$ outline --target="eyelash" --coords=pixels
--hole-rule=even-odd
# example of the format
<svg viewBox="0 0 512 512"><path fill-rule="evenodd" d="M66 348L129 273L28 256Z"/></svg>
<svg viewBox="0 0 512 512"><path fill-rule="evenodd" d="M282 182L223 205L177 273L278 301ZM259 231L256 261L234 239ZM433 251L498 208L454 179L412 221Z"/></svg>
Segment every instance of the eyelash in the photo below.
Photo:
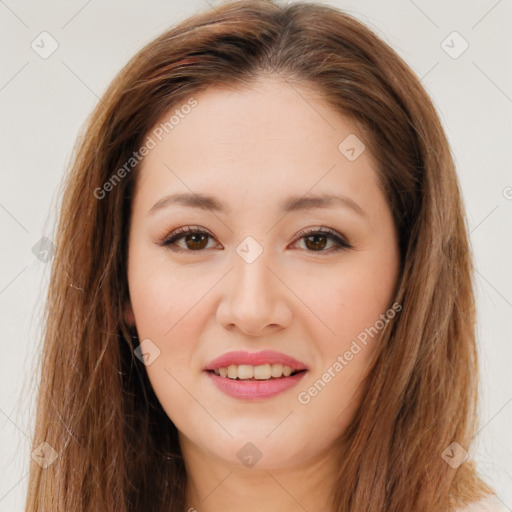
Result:
<svg viewBox="0 0 512 512"><path fill-rule="evenodd" d="M316 235L326 235L328 239L334 241L338 246L325 250L320 250L316 251L306 249L307 252L315 253L330 252L346 249L350 249L353 247L334 231L328 228L309 228L300 231L297 235L296 241L298 241L309 236ZM167 247L174 251L181 252L202 252L207 249L195 250L185 249L178 247L170 247L177 241L191 234L203 234L213 239L214 237L208 232L197 227L185 226L187 227L182 227L169 234L159 245Z"/></svg>

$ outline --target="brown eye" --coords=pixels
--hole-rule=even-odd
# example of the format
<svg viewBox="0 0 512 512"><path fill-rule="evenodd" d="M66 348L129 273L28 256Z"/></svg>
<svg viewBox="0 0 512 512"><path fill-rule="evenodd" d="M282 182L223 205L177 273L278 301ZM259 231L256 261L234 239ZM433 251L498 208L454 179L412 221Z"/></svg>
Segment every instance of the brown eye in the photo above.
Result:
<svg viewBox="0 0 512 512"><path fill-rule="evenodd" d="M207 244L208 235L205 235L201 233L194 234L185 235L184 239L188 249L195 250L199 250L205 248Z"/></svg>
<svg viewBox="0 0 512 512"><path fill-rule="evenodd" d="M304 230L299 233L300 240L304 240L304 244L309 252L326 252L330 249L334 250L351 248L351 245L335 232L325 228L320 229ZM334 245L325 249L329 241L332 241Z"/></svg>
<svg viewBox="0 0 512 512"><path fill-rule="evenodd" d="M170 234L160 245L164 246L168 246L174 250L181 251L201 251L207 248L209 238L214 238L207 232L199 229L193 228L187 226L179 229ZM176 243L183 240L182 246Z"/></svg>
<svg viewBox="0 0 512 512"><path fill-rule="evenodd" d="M312 250L323 250L327 243L328 238L322 234L316 234L305 237L305 243L308 248Z"/></svg>

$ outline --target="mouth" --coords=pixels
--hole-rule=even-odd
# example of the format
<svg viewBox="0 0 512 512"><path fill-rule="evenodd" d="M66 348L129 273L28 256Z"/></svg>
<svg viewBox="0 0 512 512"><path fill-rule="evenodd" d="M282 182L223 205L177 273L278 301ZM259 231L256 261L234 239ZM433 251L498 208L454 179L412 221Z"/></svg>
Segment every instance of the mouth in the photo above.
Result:
<svg viewBox="0 0 512 512"><path fill-rule="evenodd" d="M227 353L210 362L204 369L214 384L224 393L232 397L245 400L267 399L294 387L304 376L308 371L306 365L287 355L268 350L252 353L239 351Z"/></svg>

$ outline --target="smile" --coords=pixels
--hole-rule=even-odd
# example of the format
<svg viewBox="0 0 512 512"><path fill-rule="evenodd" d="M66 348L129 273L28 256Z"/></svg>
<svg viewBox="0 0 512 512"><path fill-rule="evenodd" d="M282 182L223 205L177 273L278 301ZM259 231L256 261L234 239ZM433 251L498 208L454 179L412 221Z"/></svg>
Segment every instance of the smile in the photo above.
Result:
<svg viewBox="0 0 512 512"><path fill-rule="evenodd" d="M268 350L252 353L239 351L227 353L210 362L204 369L208 376L220 391L232 397L245 400L251 400L269 398L285 391L293 387L304 377L308 369L305 364L287 355Z"/></svg>

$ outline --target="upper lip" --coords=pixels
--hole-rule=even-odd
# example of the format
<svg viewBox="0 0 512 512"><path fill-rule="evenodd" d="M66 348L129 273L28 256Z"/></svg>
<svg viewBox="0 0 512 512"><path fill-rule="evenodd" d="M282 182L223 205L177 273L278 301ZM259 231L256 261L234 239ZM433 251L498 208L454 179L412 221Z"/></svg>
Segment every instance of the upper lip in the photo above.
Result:
<svg viewBox="0 0 512 512"><path fill-rule="evenodd" d="M284 366L288 366L294 370L307 370L307 366L303 363L288 355L270 350L265 350L257 352L235 351L226 353L208 363L203 370L216 370L223 367L227 367L231 365L250 365L255 366L267 364L281 364Z"/></svg>

